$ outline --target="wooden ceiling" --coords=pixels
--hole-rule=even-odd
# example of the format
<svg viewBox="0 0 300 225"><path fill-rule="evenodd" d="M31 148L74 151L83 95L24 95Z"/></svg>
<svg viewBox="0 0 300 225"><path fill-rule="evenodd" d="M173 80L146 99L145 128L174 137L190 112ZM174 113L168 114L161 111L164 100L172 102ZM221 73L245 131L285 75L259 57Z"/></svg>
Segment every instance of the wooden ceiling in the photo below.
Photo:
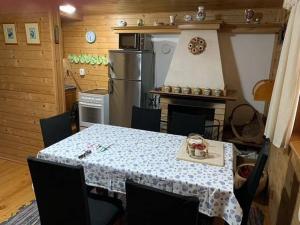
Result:
<svg viewBox="0 0 300 225"><path fill-rule="evenodd" d="M69 0L68 2L73 4L78 7L82 10L83 14L116 13L141 13L158 12L191 11L196 11L198 5L205 6L209 10L216 10L233 9L256 8L278 8L282 7L283 0ZM61 0L65 2L65 0Z"/></svg>
<svg viewBox="0 0 300 225"><path fill-rule="evenodd" d="M205 6L207 10L219 10L234 9L257 8L281 8L284 0L50 0L46 1L38 0L25 0L27 1L13 0L5 1L0 0L0 12L9 9L15 10L20 9L24 11L28 9L37 8L44 8L64 3L69 3L75 5L79 11L86 15L91 14L113 14L140 13L167 12L186 11L196 11L198 5Z"/></svg>

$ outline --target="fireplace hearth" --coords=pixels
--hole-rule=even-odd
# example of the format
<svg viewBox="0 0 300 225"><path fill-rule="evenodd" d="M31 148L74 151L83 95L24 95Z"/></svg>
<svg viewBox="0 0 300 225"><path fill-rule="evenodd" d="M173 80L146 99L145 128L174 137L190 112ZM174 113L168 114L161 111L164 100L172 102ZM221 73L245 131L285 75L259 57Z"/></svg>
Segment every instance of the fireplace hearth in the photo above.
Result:
<svg viewBox="0 0 300 225"><path fill-rule="evenodd" d="M168 133L187 136L191 133L197 133L208 139L218 139L219 137L220 125L219 121L214 121L215 113L215 108L206 108L198 106L193 106L169 104L168 107L168 118L167 129Z"/></svg>
<svg viewBox="0 0 300 225"><path fill-rule="evenodd" d="M173 119L179 118L177 114L181 114L182 118L184 118L184 113L187 117L198 116L202 118L197 118L197 121L205 121L205 127L213 127L213 133L218 133L212 138L215 139L221 140L222 138L224 121L225 117L226 101L229 99L215 98L197 98L185 96L175 95L166 95L162 94L160 97L161 119L161 132L168 132L170 129L170 125ZM184 121L179 121L180 123L184 123ZM235 100L233 98L229 100ZM155 94L160 94L156 92Z"/></svg>

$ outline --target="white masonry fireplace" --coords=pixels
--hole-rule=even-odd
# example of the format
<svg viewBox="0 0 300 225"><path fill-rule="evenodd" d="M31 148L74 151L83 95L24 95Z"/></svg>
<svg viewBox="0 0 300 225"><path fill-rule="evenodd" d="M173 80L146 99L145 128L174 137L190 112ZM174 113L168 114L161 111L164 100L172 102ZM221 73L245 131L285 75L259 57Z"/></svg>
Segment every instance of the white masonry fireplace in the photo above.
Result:
<svg viewBox="0 0 300 225"><path fill-rule="evenodd" d="M175 86L197 88L202 88L219 89L223 90L225 89L219 45L218 36L217 30L182 30L182 31L179 37L179 41L175 50L167 75L165 82L165 85L171 86ZM189 41L195 37L199 37L205 40L206 44L205 50L202 54L194 55L189 52L188 47Z"/></svg>
<svg viewBox="0 0 300 225"><path fill-rule="evenodd" d="M223 74L218 35L218 30L220 29L221 23L210 24L204 23L200 24L178 25L181 32L165 81L164 87L151 92L160 95L160 106L162 110L161 121L161 131L166 132L168 127L168 123L172 118L172 112L178 110L181 112L203 115L204 113L213 125L220 125L218 129L217 139L221 140L222 138L226 107L226 102L236 100L232 91L226 90ZM195 38L205 41L205 48L201 53L193 54L190 47L198 47L200 46L190 45ZM189 88L191 93L183 93L183 88ZM195 94L193 90L200 89L200 93ZM210 90L210 94L206 94L204 90ZM181 91L178 93L178 86ZM220 94L215 94L218 90ZM165 87L169 87L168 91Z"/></svg>

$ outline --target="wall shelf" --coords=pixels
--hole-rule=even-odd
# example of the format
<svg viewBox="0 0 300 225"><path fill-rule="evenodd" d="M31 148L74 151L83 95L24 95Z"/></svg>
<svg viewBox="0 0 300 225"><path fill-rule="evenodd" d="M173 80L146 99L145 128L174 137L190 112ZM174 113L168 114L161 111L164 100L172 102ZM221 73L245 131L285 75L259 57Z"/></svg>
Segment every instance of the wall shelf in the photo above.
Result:
<svg viewBox="0 0 300 225"><path fill-rule="evenodd" d="M201 23L197 22L185 23L181 23L177 25L170 25L148 26L137 26L115 27L111 27L115 33L136 33L159 34L179 34L183 30L220 30L220 32L237 33L265 33L263 34L272 33L280 33L282 29L282 24L278 23L266 24L231 24L223 23L223 21L206 21Z"/></svg>
<svg viewBox="0 0 300 225"><path fill-rule="evenodd" d="M234 33L253 33L264 34L279 33L281 32L283 27L282 24L278 23L274 23L270 24L224 24L221 31L223 32Z"/></svg>
<svg viewBox="0 0 300 225"><path fill-rule="evenodd" d="M176 98L197 99L200 100L223 101L235 101L237 100L236 91L232 90L227 90L227 95L225 96L215 96L211 95L207 96L205 95L201 95L187 94L179 93L165 92L158 90L152 90L148 92L152 94L157 94L163 97Z"/></svg>
<svg viewBox="0 0 300 225"><path fill-rule="evenodd" d="M115 33L140 33L157 34L162 34L173 33L177 34L181 32L176 25L172 26L173 25L164 25L160 26L135 26L119 27L115 27L111 28L113 29Z"/></svg>

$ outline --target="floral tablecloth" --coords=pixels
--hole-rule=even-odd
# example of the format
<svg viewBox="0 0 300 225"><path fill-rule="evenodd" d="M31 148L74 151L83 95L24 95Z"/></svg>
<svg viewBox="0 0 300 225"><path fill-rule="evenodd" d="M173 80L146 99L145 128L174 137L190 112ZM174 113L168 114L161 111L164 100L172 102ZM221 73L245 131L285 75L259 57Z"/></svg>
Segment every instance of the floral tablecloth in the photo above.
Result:
<svg viewBox="0 0 300 225"><path fill-rule="evenodd" d="M176 160L176 154L186 137L167 134L99 124L95 125L76 134L39 152L38 157L52 161L73 165L83 164L87 184L105 188L112 191L125 193L125 179L131 179L139 183L182 195L191 196L197 196L200 201L199 211L209 216L217 216L223 218L231 225L239 225L242 218L242 210L233 192L234 179L233 172L233 145L225 142L224 147L224 153L225 163L224 167L213 166L202 164ZM86 151L91 149L92 153L83 159L77 157ZM111 146L105 151L100 151L97 147L99 144L106 147Z"/></svg>

